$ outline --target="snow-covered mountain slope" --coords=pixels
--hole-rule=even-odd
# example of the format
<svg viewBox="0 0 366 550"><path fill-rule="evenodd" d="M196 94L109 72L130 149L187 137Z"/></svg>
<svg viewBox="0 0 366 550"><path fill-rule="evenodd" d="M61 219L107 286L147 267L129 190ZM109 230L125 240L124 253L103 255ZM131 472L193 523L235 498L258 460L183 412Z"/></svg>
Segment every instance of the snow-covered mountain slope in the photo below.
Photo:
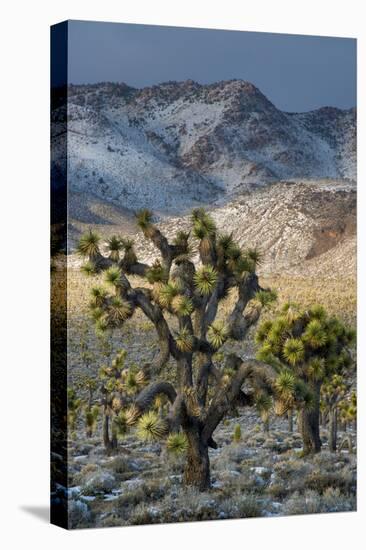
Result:
<svg viewBox="0 0 366 550"><path fill-rule="evenodd" d="M237 80L201 86L193 81L170 82L144 89L135 89L123 84L104 83L84 86L70 86L68 92L68 175L70 187L73 191L92 194L127 208L149 206L163 212L179 211L198 202L226 201L234 194L274 181L297 178L356 178L356 113L354 109L343 111L332 107L299 114L280 112L253 84ZM57 137L55 137L56 150L55 165L62 160L57 157ZM56 120L60 113L56 111L52 114Z"/></svg>

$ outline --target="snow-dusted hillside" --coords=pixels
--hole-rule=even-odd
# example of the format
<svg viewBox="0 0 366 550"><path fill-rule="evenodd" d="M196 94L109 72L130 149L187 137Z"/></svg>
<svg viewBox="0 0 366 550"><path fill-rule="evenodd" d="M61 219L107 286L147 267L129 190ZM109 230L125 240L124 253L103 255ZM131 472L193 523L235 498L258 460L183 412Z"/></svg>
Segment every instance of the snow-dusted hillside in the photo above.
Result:
<svg viewBox="0 0 366 550"><path fill-rule="evenodd" d="M192 81L172 82L138 90L123 84L102 84L83 86L70 86L68 92L68 174L70 189L77 192L86 192L128 208L148 206L160 211L177 212L198 202L212 202L218 199L225 200L252 187L284 179L303 178L356 178L356 110L344 111L332 108L324 108L309 113L295 114L281 112L251 83L236 80L202 86ZM54 157L56 165L62 159ZM60 115L55 111L54 120Z"/></svg>

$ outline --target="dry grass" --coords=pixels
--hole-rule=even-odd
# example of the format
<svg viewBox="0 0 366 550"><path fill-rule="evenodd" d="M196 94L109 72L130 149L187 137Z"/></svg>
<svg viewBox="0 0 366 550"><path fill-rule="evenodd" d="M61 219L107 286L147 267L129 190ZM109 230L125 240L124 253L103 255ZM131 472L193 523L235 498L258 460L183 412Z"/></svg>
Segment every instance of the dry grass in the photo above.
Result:
<svg viewBox="0 0 366 550"><path fill-rule="evenodd" d="M277 307L288 301L296 302L303 307L307 307L315 303L319 303L325 306L330 313L339 316L347 323L355 326L356 320L356 311L357 291L355 279L328 279L282 276L278 277L264 277L260 279L261 286L275 288L278 293L278 300ZM103 284L103 274L92 277L87 277L76 269L69 269L67 279L67 307L69 315L82 315L87 313L90 296L90 291L93 286ZM233 291L221 306L223 315L230 310L235 299L235 294ZM65 279L60 271L53 273L55 287L65 285ZM148 286L146 282L137 277L131 277L131 285ZM57 308L57 300L62 300L64 296L63 292L54 294L54 307ZM147 322L139 313L134 319L136 321Z"/></svg>

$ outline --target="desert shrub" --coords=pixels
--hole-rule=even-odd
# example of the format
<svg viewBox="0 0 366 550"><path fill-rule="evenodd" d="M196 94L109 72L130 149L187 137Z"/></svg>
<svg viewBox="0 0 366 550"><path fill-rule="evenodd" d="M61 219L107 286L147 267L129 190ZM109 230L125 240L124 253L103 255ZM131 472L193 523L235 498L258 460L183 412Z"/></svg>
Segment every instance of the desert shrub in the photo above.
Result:
<svg viewBox="0 0 366 550"><path fill-rule="evenodd" d="M356 510L356 500L354 496L349 497L345 497L338 488L333 488L329 487L323 494L319 494L316 490L307 490L302 494L297 492L284 502L283 509L283 513L287 515L305 514L324 513Z"/></svg>
<svg viewBox="0 0 366 550"><path fill-rule="evenodd" d="M141 502L145 502L145 493L142 487L137 487L137 488L125 492L120 495L116 501L116 509L119 514L125 513L127 508L131 506L135 506Z"/></svg>
<svg viewBox="0 0 366 550"><path fill-rule="evenodd" d="M80 472L75 475L73 480L73 484L74 483L78 485L82 484L87 480L89 479L91 475L99 469L97 465L93 463L92 463L85 465L81 468Z"/></svg>
<svg viewBox="0 0 366 550"><path fill-rule="evenodd" d="M355 481L351 472L347 469L343 469L339 471L325 472L317 469L309 474L304 481L304 485L306 488L315 490L322 492L329 488L334 489L338 488L343 494L349 494L356 491Z"/></svg>
<svg viewBox="0 0 366 550"><path fill-rule="evenodd" d="M250 493L246 494L238 493L240 494L235 494L230 498L228 498L219 504L218 510L219 508L219 517L232 518L243 518L260 517L262 513L261 507L257 496ZM221 515L222 511L224 514Z"/></svg>
<svg viewBox="0 0 366 550"><path fill-rule="evenodd" d="M70 500L68 507L68 518L69 528L76 528L87 527L91 520L92 516L88 505L80 500Z"/></svg>
<svg viewBox="0 0 366 550"><path fill-rule="evenodd" d="M283 509L283 514L288 515L309 514L320 513L322 510L322 506L321 499L319 495L316 491L312 490L308 490L304 493L295 492L289 499L284 502Z"/></svg>
<svg viewBox="0 0 366 550"><path fill-rule="evenodd" d="M128 462L125 457L119 456L115 456L108 464L108 468L110 469L117 474L123 474L130 471L130 468Z"/></svg>

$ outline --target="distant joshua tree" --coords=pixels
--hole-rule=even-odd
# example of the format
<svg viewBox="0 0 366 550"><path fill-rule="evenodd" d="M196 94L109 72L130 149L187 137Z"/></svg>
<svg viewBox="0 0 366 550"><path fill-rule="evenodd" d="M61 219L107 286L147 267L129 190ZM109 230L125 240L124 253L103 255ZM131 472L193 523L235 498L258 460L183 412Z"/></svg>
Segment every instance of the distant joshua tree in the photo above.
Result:
<svg viewBox="0 0 366 550"><path fill-rule="evenodd" d="M256 340L260 347L257 358L273 366L279 374L276 380L275 413L284 414L294 408L298 409L299 426L303 440L303 454L318 453L322 447L319 432L320 400L322 387L325 393L332 380L337 385L352 363L350 349L355 337L355 332L345 327L339 319L329 316L323 307L316 305L306 310L300 310L296 305L286 304L277 319L264 321L256 333ZM330 391L334 397L337 391L335 386Z"/></svg>
<svg viewBox="0 0 366 550"><path fill-rule="evenodd" d="M192 212L192 231L198 246L198 264L191 260L190 233L179 230L171 244L155 224L151 211L143 210L137 214L137 222L145 237L151 241L160 253L160 259L149 265L138 261L133 241L114 236L107 241L107 254L102 254L99 236L92 231L81 237L78 251L87 259L82 271L89 275L105 271L105 277L111 288L109 292L103 287L94 288L91 308L98 332L119 328L139 308L155 327L160 350L149 366L150 383L139 393L127 410L121 409L118 414L130 425L136 424L139 436L149 441L165 439L168 450L187 453L183 482L203 490L210 486L209 447L217 448L213 433L225 415L235 406L254 405L258 395L264 404L263 395L272 393L277 373L270 365L255 359L244 360L234 355L229 355L224 369L214 364L213 357L228 339L243 340L251 326L256 324L262 311L276 299L275 292L260 287L256 271L261 258L258 250L249 248L242 250L230 234L219 234L212 218L201 208ZM159 378L161 371L171 358L176 363L176 385ZM230 292L235 295L235 304L224 317L221 305ZM170 407L161 407L160 414L153 410L157 396L165 396L170 403ZM130 276L139 276L145 280L145 286L133 286Z"/></svg>
<svg viewBox="0 0 366 550"><path fill-rule="evenodd" d="M328 442L329 450L333 451L337 451L337 440L339 417L339 408L348 388L342 376L338 374L334 374L322 387L321 392L321 399L326 411L328 415L328 425L329 433Z"/></svg>

